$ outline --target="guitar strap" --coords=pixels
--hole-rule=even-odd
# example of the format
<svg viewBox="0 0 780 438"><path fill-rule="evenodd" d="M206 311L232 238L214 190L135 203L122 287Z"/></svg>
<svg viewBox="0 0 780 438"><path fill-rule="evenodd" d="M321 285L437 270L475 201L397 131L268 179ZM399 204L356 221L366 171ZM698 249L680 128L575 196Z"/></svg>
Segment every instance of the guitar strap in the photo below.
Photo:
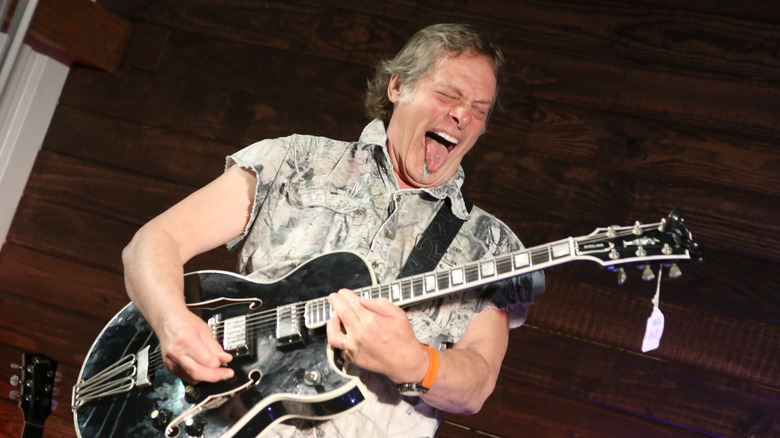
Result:
<svg viewBox="0 0 780 438"><path fill-rule="evenodd" d="M452 214L451 198L447 197L445 205L441 207L434 218L420 237L399 274L397 278L403 278L434 270L465 221ZM472 210L473 205L464 195L464 200L468 213Z"/></svg>

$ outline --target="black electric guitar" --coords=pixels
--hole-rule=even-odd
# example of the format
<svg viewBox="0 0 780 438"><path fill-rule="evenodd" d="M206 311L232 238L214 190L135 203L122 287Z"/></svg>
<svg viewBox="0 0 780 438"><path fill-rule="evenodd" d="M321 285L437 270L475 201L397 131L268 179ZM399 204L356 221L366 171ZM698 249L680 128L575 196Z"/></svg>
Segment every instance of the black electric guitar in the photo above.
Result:
<svg viewBox="0 0 780 438"><path fill-rule="evenodd" d="M56 361L42 354L34 353L24 353L22 360L22 366L11 366L20 370L22 375L12 377L11 382L13 386L20 385L20 391L13 391L11 396L19 398L18 404L24 415L24 426L22 438L43 438L44 424L56 403L53 398L55 391L54 383L58 380L57 365Z"/></svg>
<svg viewBox="0 0 780 438"><path fill-rule="evenodd" d="M274 283L257 283L237 274L213 271L194 272L185 276L185 292L190 309L206 321L225 350L235 355L229 366L235 370L235 378L214 384L185 385L162 365L158 342L148 323L131 303L108 323L89 351L73 391L72 405L77 432L81 438L204 436L254 438L271 425L288 418L328 419L357 407L367 397L359 380L344 373L341 358L329 347L324 327L332 313L326 295L344 286L367 298L385 297L401 307L576 260L589 260L622 272L624 265L663 263L668 264L700 258L701 252L683 223L682 213L678 208L666 218L655 224L600 228L589 235L567 239L439 271L430 272L378 285L363 258L351 252L335 252L309 261Z"/></svg>

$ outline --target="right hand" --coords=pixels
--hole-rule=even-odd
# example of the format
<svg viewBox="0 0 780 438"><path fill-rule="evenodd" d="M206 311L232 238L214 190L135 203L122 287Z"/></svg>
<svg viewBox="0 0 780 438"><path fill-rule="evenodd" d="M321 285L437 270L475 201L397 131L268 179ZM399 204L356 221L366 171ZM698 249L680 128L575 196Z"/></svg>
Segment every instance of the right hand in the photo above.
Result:
<svg viewBox="0 0 780 438"><path fill-rule="evenodd" d="M156 333L160 342L163 361L170 371L187 383L194 384L202 381L209 382L215 382L228 379L234 376L234 370L225 366L232 360L232 355L226 352L214 337L211 329L204 321L188 310L179 313L167 315Z"/></svg>

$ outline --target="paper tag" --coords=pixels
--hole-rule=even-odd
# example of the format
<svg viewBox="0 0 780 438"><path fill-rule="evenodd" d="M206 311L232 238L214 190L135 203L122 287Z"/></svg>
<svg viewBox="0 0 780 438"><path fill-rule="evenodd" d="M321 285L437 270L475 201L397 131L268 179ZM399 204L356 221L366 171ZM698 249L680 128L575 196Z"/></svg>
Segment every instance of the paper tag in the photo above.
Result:
<svg viewBox="0 0 780 438"><path fill-rule="evenodd" d="M659 347L664 328L664 323L665 321L664 316L658 307L654 307L652 314L647 321L646 330L642 345L642 352L645 352L656 349Z"/></svg>

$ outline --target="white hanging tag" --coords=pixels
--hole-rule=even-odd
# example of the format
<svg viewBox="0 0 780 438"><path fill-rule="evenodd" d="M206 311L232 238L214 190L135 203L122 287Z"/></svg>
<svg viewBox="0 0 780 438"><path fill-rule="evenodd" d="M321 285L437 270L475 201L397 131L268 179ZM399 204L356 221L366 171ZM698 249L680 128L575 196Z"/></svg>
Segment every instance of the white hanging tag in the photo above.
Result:
<svg viewBox="0 0 780 438"><path fill-rule="evenodd" d="M642 345L642 352L645 352L659 348L661 338L663 334L665 320L663 313L659 310L660 294L660 284L662 276L662 267L659 266L658 280L656 293L652 301L654 306L651 316L647 319L646 329Z"/></svg>
<svg viewBox="0 0 780 438"><path fill-rule="evenodd" d="M664 328L664 316L658 307L654 307L652 314L648 319L645 333L642 345L642 352L645 352L656 349L659 347Z"/></svg>

